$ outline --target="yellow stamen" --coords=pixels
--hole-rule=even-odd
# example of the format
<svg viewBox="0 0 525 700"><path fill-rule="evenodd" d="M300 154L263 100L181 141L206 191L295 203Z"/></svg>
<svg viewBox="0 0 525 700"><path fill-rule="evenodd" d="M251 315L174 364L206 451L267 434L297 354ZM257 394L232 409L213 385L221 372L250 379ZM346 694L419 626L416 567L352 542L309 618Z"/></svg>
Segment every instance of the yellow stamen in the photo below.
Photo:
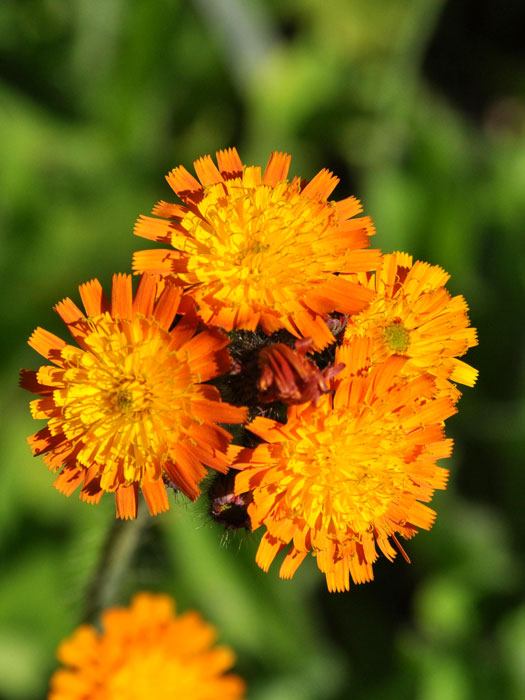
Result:
<svg viewBox="0 0 525 700"><path fill-rule="evenodd" d="M404 354L409 347L410 339L410 334L402 323L403 322L397 320L385 326L384 333L385 341L392 352L399 354Z"/></svg>

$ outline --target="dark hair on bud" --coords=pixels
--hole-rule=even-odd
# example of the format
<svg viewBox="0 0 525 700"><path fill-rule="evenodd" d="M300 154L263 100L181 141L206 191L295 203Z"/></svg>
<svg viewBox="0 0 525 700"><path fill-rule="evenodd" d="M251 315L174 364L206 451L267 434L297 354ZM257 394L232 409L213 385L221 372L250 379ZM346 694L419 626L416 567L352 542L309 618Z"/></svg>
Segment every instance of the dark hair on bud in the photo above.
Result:
<svg viewBox="0 0 525 700"><path fill-rule="evenodd" d="M251 525L248 513L248 506L251 502L252 496L250 492L238 495L234 494L234 488L235 476L239 472L235 470L231 470L226 474L218 474L214 479L208 491L209 503L209 512L212 519L223 526L228 529L241 529L251 530Z"/></svg>

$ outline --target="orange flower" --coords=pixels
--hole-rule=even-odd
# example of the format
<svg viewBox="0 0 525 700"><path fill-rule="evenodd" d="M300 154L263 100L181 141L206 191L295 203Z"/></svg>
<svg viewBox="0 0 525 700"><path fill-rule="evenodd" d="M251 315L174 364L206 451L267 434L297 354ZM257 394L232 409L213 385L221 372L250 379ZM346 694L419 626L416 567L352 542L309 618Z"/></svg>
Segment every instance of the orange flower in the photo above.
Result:
<svg viewBox="0 0 525 700"><path fill-rule="evenodd" d="M59 647L58 658L67 667L56 671L51 680L49 700L217 700L241 700L244 696L245 684L239 676L225 673L234 663L234 653L227 647L213 646L216 635L214 628L202 620L197 612L189 612L175 617L173 600L169 596L143 593L135 596L130 608L112 608L102 613L102 632L91 626L83 625Z"/></svg>
<svg viewBox="0 0 525 700"><path fill-rule="evenodd" d="M273 152L263 173L258 166L245 166L234 148L217 152L217 168L209 155L194 162L199 182L181 165L168 174L167 181L185 205L159 202L153 210L154 217L140 216L135 228L136 235L171 245L173 250L147 250L134 254L134 270L175 276L195 301L201 318L207 323L231 330L235 328L253 330L259 325L269 334L283 327L297 337L311 337L318 350L335 340L325 321L326 314L335 310L345 313L354 313L364 308L373 296L373 292L335 273L353 273L375 269L380 263L379 250L365 250L374 231L370 217L353 218L362 210L359 201L352 196L338 202L327 200L339 181L328 170L322 170L306 185L298 178L287 180L291 157L283 153Z"/></svg>
<svg viewBox="0 0 525 700"><path fill-rule="evenodd" d="M41 455L51 470L61 470L54 486L68 496L81 485L80 499L92 503L98 502L104 492L115 492L118 518L136 517L138 488L141 489L152 515L169 509L164 477L193 499L199 495L198 485L206 472L205 465L221 472L227 471L231 457L227 456L231 435L216 423L243 422L246 410L221 402L218 389L202 383L228 370L227 337L219 331L196 332L196 323L185 317L170 330L181 300L181 289L167 284L160 295L156 277L148 275L143 276L134 299L130 275L114 275L111 302L106 301L100 284L96 279L79 286L85 314L68 297L54 307L80 347L70 345L45 329L37 328L29 340L30 346L54 364L42 366L38 371L22 370L21 386L41 396L30 403L33 418L48 420L47 426L28 439L34 454Z"/></svg>
<svg viewBox="0 0 525 700"><path fill-rule="evenodd" d="M373 579L372 566L378 556L376 547L391 560L399 549L404 554L396 535L410 539L419 528L430 529L436 515L425 503L431 500L434 490L445 488L448 471L436 465L437 458L450 456L452 442L444 438L443 421L455 412L451 399L445 396L435 397L434 382L427 376L398 380L405 360L398 356L368 370L366 341L358 341L348 355L349 373L336 377L334 393L321 396L317 403L290 407L286 425L259 416L247 427L266 442L252 449L243 449L233 467L242 470L236 477L235 491L238 495L251 490L253 501L248 508L253 530L263 525L266 529L256 556L257 564L266 571L279 551L291 543L280 569L281 578L291 578L309 551L316 557L319 569L325 573L329 591L348 590L351 577L356 584Z"/></svg>
<svg viewBox="0 0 525 700"><path fill-rule="evenodd" d="M359 337L366 337L370 339L372 362L379 363L396 354L409 358L402 371L409 377L426 371L436 377L440 388L446 388L455 399L460 394L450 381L473 386L477 377L477 370L458 359L477 343L476 331L469 324L467 303L462 296L451 296L444 287L450 276L439 267L420 261L413 262L410 255L400 252L384 256L382 269L374 274L356 276L359 282L377 294L368 307L348 320L344 338L345 344ZM337 357L344 362L340 350Z"/></svg>

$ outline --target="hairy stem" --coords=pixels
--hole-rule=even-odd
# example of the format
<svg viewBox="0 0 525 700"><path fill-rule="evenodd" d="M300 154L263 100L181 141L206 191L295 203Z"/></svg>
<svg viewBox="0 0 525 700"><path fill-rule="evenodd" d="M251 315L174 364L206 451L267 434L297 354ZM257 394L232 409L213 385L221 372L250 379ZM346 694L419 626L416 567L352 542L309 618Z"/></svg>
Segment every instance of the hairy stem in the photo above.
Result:
<svg viewBox="0 0 525 700"><path fill-rule="evenodd" d="M147 508L142 505L135 520L115 520L109 530L101 551L100 557L92 578L88 586L83 621L88 622L93 622L103 609L115 603L123 580L131 565L136 551L140 543L142 535L150 519Z"/></svg>

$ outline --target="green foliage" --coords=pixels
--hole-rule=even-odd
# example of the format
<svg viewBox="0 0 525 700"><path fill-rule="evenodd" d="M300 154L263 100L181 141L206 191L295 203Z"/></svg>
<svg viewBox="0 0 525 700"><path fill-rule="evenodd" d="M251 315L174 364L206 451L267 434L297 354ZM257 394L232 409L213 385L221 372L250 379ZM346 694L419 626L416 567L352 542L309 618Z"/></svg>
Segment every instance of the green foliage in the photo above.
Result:
<svg viewBox="0 0 525 700"><path fill-rule="evenodd" d="M50 306L96 275L107 285L112 272L129 270L132 251L145 246L130 233L136 216L170 193L161 176L175 165L235 143L247 160L264 161L272 148L292 151L294 172L308 177L327 164L343 178L336 197L356 192L377 223L377 244L386 251L402 249L441 265L452 274L450 289L467 297L481 344L469 358L480 370L479 386L467 392L450 427L456 442L450 490L436 498L437 526L406 545L414 564L380 564L375 582L344 595L328 595L312 560L289 583L259 571L253 561L257 537L233 535L225 546L202 506L190 506L177 499L170 513L157 518L118 599L124 603L138 587L173 593L181 609L198 608L219 627L221 639L234 645L253 700L405 699L454 700L525 697L525 618L522 559L525 422L523 334L525 183L525 107L521 66L504 34L523 20L523 11L515 3L504 26L496 1L469 5L478 13L477 44L467 45L471 25L458 17L457 4L431 0L241 1L6 0L0 4L0 193L0 267L2 335L0 455L0 696L16 700L43 698L58 642L77 625L84 607L84 593L113 513L110 500L95 509L56 493L44 465L31 457L24 438L37 429L27 412L27 397L14 386L18 368L38 365L24 341L36 325L62 332ZM483 80L470 65L475 46L486 47ZM447 82L449 54L454 56L456 83Z"/></svg>

